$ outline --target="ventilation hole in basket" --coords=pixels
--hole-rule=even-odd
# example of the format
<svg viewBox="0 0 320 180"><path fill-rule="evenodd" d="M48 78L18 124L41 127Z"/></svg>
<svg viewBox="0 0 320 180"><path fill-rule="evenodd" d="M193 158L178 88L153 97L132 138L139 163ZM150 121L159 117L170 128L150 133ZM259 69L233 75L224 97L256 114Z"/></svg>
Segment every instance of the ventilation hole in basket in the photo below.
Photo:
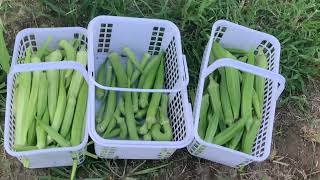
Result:
<svg viewBox="0 0 320 180"><path fill-rule="evenodd" d="M175 38L172 38L172 39L169 44L167 50L166 48L165 65L165 88L170 89L172 89L176 84L179 78L178 61L177 56L177 52L175 42Z"/></svg>
<svg viewBox="0 0 320 180"><path fill-rule="evenodd" d="M111 39L112 29L113 25L111 24L106 24L102 23L100 26L100 32L98 41L98 45L97 52L108 52L109 50L110 43Z"/></svg>
<svg viewBox="0 0 320 180"><path fill-rule="evenodd" d="M262 114L265 114L266 112L266 106L267 106L265 102L264 104Z"/></svg>
<svg viewBox="0 0 320 180"><path fill-rule="evenodd" d="M262 135L260 135L259 134L258 139L261 139L262 137Z"/></svg>
<svg viewBox="0 0 320 180"><path fill-rule="evenodd" d="M269 41L268 44L265 46L270 49L272 46L272 45Z"/></svg>
<svg viewBox="0 0 320 180"><path fill-rule="evenodd" d="M29 36L30 40L35 40L35 35L32 34Z"/></svg>
<svg viewBox="0 0 320 180"><path fill-rule="evenodd" d="M271 108L270 106L268 107L267 107L266 111L268 111L269 112Z"/></svg>
<svg viewBox="0 0 320 180"><path fill-rule="evenodd" d="M161 48L162 41L165 29L166 28L160 27L154 27L153 30L149 45L149 53L152 55L157 55L159 52Z"/></svg>
<svg viewBox="0 0 320 180"><path fill-rule="evenodd" d="M269 112L266 112L266 115L265 115L267 119L269 116Z"/></svg>
<svg viewBox="0 0 320 180"><path fill-rule="evenodd" d="M269 59L270 62L274 63L274 60L275 52L271 52L271 55Z"/></svg>
<svg viewBox="0 0 320 180"><path fill-rule="evenodd" d="M264 132L268 129L267 125L268 127L268 122L265 122L262 124L263 128L263 132Z"/></svg>
<svg viewBox="0 0 320 180"><path fill-rule="evenodd" d="M256 144L260 144L261 142L259 139L256 143Z"/></svg>
<svg viewBox="0 0 320 180"><path fill-rule="evenodd" d="M263 134L262 141L265 142L266 138L266 133L267 135L266 130Z"/></svg>
<svg viewBox="0 0 320 180"><path fill-rule="evenodd" d="M270 50L271 54L272 53L276 50L275 49L273 46Z"/></svg>
<svg viewBox="0 0 320 180"><path fill-rule="evenodd" d="M271 101L271 96L269 96L267 100L268 102ZM270 91L272 88L269 88Z"/></svg>
<svg viewBox="0 0 320 180"><path fill-rule="evenodd" d="M227 28L228 27L222 27L221 30L222 32L226 32Z"/></svg>
<svg viewBox="0 0 320 180"><path fill-rule="evenodd" d="M74 39L79 39L79 35L80 37L79 33L74 33Z"/></svg>
<svg viewBox="0 0 320 180"><path fill-rule="evenodd" d="M224 33L219 33L218 36L220 38L222 38L223 34Z"/></svg>
<svg viewBox="0 0 320 180"><path fill-rule="evenodd" d="M258 151L261 147L260 143L259 145L258 143L256 147L257 149Z"/></svg>
<svg viewBox="0 0 320 180"><path fill-rule="evenodd" d="M263 52L265 55L268 51L266 48L263 48ZM268 63L269 63L269 62L268 61Z"/></svg>
<svg viewBox="0 0 320 180"><path fill-rule="evenodd" d="M270 67L268 67L270 71L273 71L274 67L274 62L272 61L269 66Z"/></svg>
<svg viewBox="0 0 320 180"><path fill-rule="evenodd" d="M34 46L36 46L36 42L35 41L31 41L31 45Z"/></svg>
<svg viewBox="0 0 320 180"><path fill-rule="evenodd" d="M169 104L168 115L169 118L171 122L171 126L173 127L173 137L174 141L180 141L184 139L186 135L186 130L185 124L183 107L182 102L182 97L180 92L178 92Z"/></svg>

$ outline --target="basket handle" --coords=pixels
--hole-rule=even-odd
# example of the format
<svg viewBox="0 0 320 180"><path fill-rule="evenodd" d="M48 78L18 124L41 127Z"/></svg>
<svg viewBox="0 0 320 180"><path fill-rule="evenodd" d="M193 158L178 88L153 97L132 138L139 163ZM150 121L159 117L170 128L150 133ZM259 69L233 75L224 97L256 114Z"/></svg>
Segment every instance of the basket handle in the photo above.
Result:
<svg viewBox="0 0 320 180"><path fill-rule="evenodd" d="M187 117L191 117L192 121L191 119L192 123L194 123L193 113L192 108L192 106L190 102L187 102L187 110L186 115L187 113Z"/></svg>
<svg viewBox="0 0 320 180"><path fill-rule="evenodd" d="M114 91L131 92L144 92L153 93L157 92L162 93L170 93L182 91L183 87L179 88L165 89L146 89L130 88L116 87L106 86L102 85L96 81L93 75L91 76L89 76L89 81L99 88L103 89L104 90Z"/></svg>
<svg viewBox="0 0 320 180"><path fill-rule="evenodd" d="M265 69L249 64L238 61L231 59L227 58L223 58L221 59L220 59L211 64L208 68L205 69L204 73L204 77L208 76L210 74L217 69L221 67L225 67L225 66L234 68L243 71L257 75L271 79L277 83L279 84L277 86L276 99L278 99L284 89L285 85L285 78L281 75Z"/></svg>
<svg viewBox="0 0 320 180"><path fill-rule="evenodd" d="M72 61L61 61L57 62L44 62L36 63L20 64L16 64L12 66L10 72L8 76L12 76L17 73L23 72L36 71L56 70L65 70L70 69L75 70L80 72L87 82L89 82L88 75L88 73L84 66L78 62Z"/></svg>
<svg viewBox="0 0 320 180"><path fill-rule="evenodd" d="M182 57L183 61L184 79L185 81L184 82L185 86L187 86L189 82L189 76L187 64L186 57L184 54Z"/></svg>

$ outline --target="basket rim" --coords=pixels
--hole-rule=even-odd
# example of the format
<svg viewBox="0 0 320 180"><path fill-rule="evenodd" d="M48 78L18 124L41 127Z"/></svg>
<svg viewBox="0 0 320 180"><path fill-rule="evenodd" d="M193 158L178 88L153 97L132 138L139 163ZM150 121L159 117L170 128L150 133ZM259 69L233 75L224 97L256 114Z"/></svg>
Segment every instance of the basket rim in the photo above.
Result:
<svg viewBox="0 0 320 180"><path fill-rule="evenodd" d="M103 21L110 19L121 20L126 21L124 20L135 21L140 21L142 20L150 22L165 23L166 23L173 27L175 32L178 36L179 34L179 40L180 38L180 31L178 27L171 21L163 19L151 18L143 18L135 17L117 16L104 15L100 15L90 20L90 21L88 25L88 30L89 34L94 33L90 31L90 29L95 28L96 22L104 20Z"/></svg>
<svg viewBox="0 0 320 180"><path fill-rule="evenodd" d="M211 44L208 44L209 49L211 50L211 48L214 36L215 31L219 25L224 25L236 27L240 32L238 33L245 32L250 32L254 34L257 34L262 37L266 37L273 45L275 49L274 60L276 63L275 62L275 67L273 71L277 73L279 72L280 57L281 49L281 45L278 39L274 36L270 34L247 27L222 19L215 21L212 26L211 31L209 42L207 42ZM203 57L208 58L209 58L210 53L208 53Z"/></svg>
<svg viewBox="0 0 320 180"><path fill-rule="evenodd" d="M41 149L28 151L22 151L20 152L12 150L9 144L10 140L9 124L12 120L10 117L10 102L12 98L11 94L13 90L14 85L13 81L15 74L22 72L38 71L45 70L55 69L54 66L58 66L60 68L55 68L60 70L63 69L72 69L76 71L80 72L84 79L88 84L90 86L89 78L87 76L86 71L83 65L77 62L67 61L63 61L59 62L45 62L25 64L17 64L12 66L9 73L7 77L7 96L6 103L5 120L4 141L4 145L6 152L12 156L16 157L36 155L49 153L56 152L70 152L70 151L74 152L83 150L86 146L89 138L87 123L89 120L90 116L89 97L90 91L88 91L88 96L86 118L86 122L84 122L85 129L83 138L80 144L76 146L64 147L58 147L45 149Z"/></svg>
<svg viewBox="0 0 320 180"><path fill-rule="evenodd" d="M88 64L90 64L88 70L89 74L94 77L94 63L96 56L94 51L94 47L95 42L93 37L95 36L93 29L96 29L101 22L105 22L109 20L114 21L121 21L140 22L142 21L152 23L158 23L156 24L163 23L168 24L172 29L172 34L174 34L177 42L176 47L177 51L178 73L181 79L177 86L169 89L165 88L159 89L148 89L128 88L124 88L117 86L116 87L104 86L95 81L93 77L92 81L96 86L102 89L109 90L123 91L134 92L138 91L141 92L159 92L168 93L181 91L187 87L189 82L189 76L187 70L188 70L186 60L184 55L182 52L181 38L181 34L179 28L172 22L168 20L160 19L143 18L131 17L117 16L101 15L94 18L89 22L88 27L88 55L93 61ZM186 77L185 79L184 81L184 77ZM105 53L108 54L109 52Z"/></svg>
<svg viewBox="0 0 320 180"><path fill-rule="evenodd" d="M26 34L31 33L37 33L44 32L42 31L48 32L65 31L78 31L84 34L88 37L87 33L89 33L86 31L88 30L83 27L77 26L79 27L63 27L45 28L25 28L18 32L15 38L14 47L12 58L11 66L16 65L17 63L18 56L18 52L20 40L22 40Z"/></svg>

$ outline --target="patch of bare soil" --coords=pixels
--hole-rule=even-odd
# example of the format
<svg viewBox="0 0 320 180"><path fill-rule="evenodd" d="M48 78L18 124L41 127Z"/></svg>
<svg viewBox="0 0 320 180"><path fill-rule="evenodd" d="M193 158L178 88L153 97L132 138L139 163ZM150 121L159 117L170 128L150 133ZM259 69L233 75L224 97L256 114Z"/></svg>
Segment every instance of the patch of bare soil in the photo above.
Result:
<svg viewBox="0 0 320 180"><path fill-rule="evenodd" d="M16 34L20 31L25 28L29 28L46 27L54 26L54 24L59 26L59 22L54 22L47 18L43 15L44 14L39 13L44 11L45 7L41 5L42 4L35 0L21 0L17 1L11 2L7 6L7 10L3 12L0 12L0 15L3 21L5 28L5 35L6 40L8 43L9 47L13 48L15 37ZM6 4L5 0L2 5L2 6L6 6ZM1 5L1 0L0 3Z"/></svg>
<svg viewBox="0 0 320 180"><path fill-rule="evenodd" d="M257 177L257 172L264 172L266 179L320 179L320 169L319 165L320 159L320 126L319 122L320 112L320 80L318 79L309 83L307 88L306 107L305 111L298 110L296 104L291 103L286 107L277 110L277 114L276 118L275 127L273 134L273 149L268 160L262 163L251 165L248 168L244 176L240 173L240 177L244 177L246 179L259 179L262 177Z"/></svg>

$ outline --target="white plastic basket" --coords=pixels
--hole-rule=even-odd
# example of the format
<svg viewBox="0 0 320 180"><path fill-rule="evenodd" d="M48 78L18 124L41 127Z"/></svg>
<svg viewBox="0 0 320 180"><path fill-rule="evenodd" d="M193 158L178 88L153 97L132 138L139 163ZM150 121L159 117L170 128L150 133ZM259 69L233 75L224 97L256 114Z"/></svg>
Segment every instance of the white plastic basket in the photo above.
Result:
<svg viewBox="0 0 320 180"><path fill-rule="evenodd" d="M58 48L58 42L62 39L69 40L81 38L82 44L86 44L86 29L78 27L76 28L54 28L26 29L19 32L16 38L11 68L7 78L7 95L6 104L5 121L4 144L5 149L8 154L17 158L22 162L28 161L28 168L39 168L63 166L72 166L74 159L77 159L79 164L83 162L85 158L84 152L86 151L86 146L88 139L88 130L85 124L85 131L81 144L77 146L69 147L50 148L46 149L18 152L13 149L15 129L15 117L13 110L14 95L15 91L14 86L16 78L19 73L30 71L38 71L72 69L80 72L88 84L89 81L88 74L84 66L79 63L70 61L34 63L26 64L22 61L18 62L18 58L24 58L27 47L32 46L33 50L35 50L40 47L47 39L49 35L53 37L53 40L50 44L49 48ZM87 106L86 121L89 119L90 110L89 105Z"/></svg>
<svg viewBox="0 0 320 180"><path fill-rule="evenodd" d="M263 161L269 156L270 152L273 126L275 114L276 101L284 89L285 80L282 76L278 74L280 55L280 45L277 39L274 37L265 33L259 32L224 20L220 20L213 24L213 25L210 39L206 47L203 58L194 108L194 117L195 121L194 132L194 140L188 147L188 151L193 155L232 167L240 167L254 161ZM262 123L253 148L251 155L225 147L205 142L198 136L198 127L201 104L203 93L205 78L220 67L232 67L242 71L252 73L266 78L263 109ZM225 58L216 61L208 67L209 56L213 41L219 41L224 47L248 50L252 48L262 47L268 59L268 70L234 60Z"/></svg>
<svg viewBox="0 0 320 180"><path fill-rule="evenodd" d="M92 77L96 75L98 67L102 64L111 50L121 54L122 48L127 47L132 49L140 60L144 52L148 52L153 55L158 54L161 49L166 51L165 62L165 89L140 89L112 87L103 86L99 84L92 78L93 85L90 87L92 92L95 92L96 86L106 90L140 92L161 92L169 94L169 103L168 114L173 130L173 141L144 141L140 140L136 141L128 140L104 139L96 132L95 125L95 113L99 108L99 103L95 102L95 94L92 93L90 98L92 111L89 126L89 133L95 144L95 151L98 156L104 158L135 159L163 159L171 156L176 149L185 147L192 141L192 118L191 107L187 97L188 71L186 61L182 53L181 44L180 33L178 29L172 22L164 20L106 16L100 16L95 18L89 23L88 30L88 37L89 41L88 45L90 61L89 64L89 72ZM121 63L126 63L123 59Z"/></svg>

